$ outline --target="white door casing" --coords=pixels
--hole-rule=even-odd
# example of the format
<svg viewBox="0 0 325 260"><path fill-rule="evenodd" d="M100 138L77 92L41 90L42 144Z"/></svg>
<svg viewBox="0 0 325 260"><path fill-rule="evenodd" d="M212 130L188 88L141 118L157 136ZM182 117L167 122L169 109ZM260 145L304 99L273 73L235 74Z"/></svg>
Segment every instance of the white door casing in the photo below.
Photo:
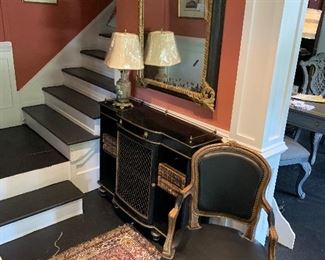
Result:
<svg viewBox="0 0 325 260"><path fill-rule="evenodd" d="M19 125L22 123L22 119L20 107L20 102L16 84L14 63L13 60L12 46L11 42L0 42L0 129L13 126Z"/></svg>

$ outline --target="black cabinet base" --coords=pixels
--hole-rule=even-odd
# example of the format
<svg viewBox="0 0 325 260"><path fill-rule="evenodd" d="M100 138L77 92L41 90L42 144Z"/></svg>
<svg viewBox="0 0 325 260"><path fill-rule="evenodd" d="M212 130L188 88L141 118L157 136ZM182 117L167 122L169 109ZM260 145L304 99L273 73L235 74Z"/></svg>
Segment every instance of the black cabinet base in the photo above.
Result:
<svg viewBox="0 0 325 260"><path fill-rule="evenodd" d="M175 197L158 186L158 172L159 164L163 165L166 173L163 177L168 180L175 180L177 185L188 185L191 180L191 159L193 154L203 146L221 141L221 137L171 116L153 109L139 102L133 102L133 108L119 109L113 106L113 101L105 101L100 104L101 110L101 132L100 165L100 190L103 194L107 192L113 195L112 203L133 220L143 226L150 229L153 239L159 240L160 236L166 237L168 226L168 214L175 204ZM181 209L178 227L183 226L187 219L186 209Z"/></svg>

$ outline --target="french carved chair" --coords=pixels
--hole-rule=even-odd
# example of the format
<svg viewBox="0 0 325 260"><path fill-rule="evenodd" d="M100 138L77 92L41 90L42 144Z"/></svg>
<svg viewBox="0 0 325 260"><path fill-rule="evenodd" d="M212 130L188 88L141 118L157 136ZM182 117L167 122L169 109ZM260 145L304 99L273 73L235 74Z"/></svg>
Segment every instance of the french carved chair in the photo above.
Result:
<svg viewBox="0 0 325 260"><path fill-rule="evenodd" d="M274 216L271 208L264 195L271 175L271 170L265 159L253 151L230 141L230 143L214 144L202 148L193 155L192 162L192 176L191 183L186 187L178 192L175 206L168 214L168 232L163 249L163 257L169 259L229 259L251 259L275 259L275 247L277 239L277 235L274 225ZM262 245L254 240L255 229L262 209L264 209L268 215L269 229L268 250ZM212 224L202 224L201 217L222 217L244 223L247 228L245 233L225 226ZM175 233L176 221L185 198L189 198L190 205L189 220L187 228L179 230ZM185 232L187 233L177 246L178 235Z"/></svg>
<svg viewBox="0 0 325 260"><path fill-rule="evenodd" d="M297 183L296 187L296 191L300 198L304 199L306 195L304 191L303 190L303 185L309 176L311 172L311 166L309 162L309 159L310 155L309 151L296 141L293 139L289 137L285 136L284 139L286 145L288 149L283 153L281 155L280 162L280 166L284 166L293 165L297 164L301 166L304 171L304 177L298 182Z"/></svg>
<svg viewBox="0 0 325 260"><path fill-rule="evenodd" d="M302 68L304 77L304 82L301 88L301 92L305 94L321 95L325 98L325 53L320 53L314 56L313 56L307 61L301 61L300 64ZM321 140L323 135L320 133L314 133L313 140L313 145L312 154L310 160L311 165L315 164L319 144ZM300 135L301 129L299 129L296 134L295 139L297 141Z"/></svg>

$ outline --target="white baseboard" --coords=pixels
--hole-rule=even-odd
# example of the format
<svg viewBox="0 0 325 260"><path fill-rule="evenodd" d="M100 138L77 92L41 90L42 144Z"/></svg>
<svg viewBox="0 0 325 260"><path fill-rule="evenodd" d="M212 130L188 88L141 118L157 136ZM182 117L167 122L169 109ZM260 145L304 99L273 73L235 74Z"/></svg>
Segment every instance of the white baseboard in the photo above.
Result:
<svg viewBox="0 0 325 260"><path fill-rule="evenodd" d="M58 164L54 165L44 168L31 171L0 179L0 200L7 199L21 194L35 190L60 182L70 179L70 162L68 161Z"/></svg>
<svg viewBox="0 0 325 260"><path fill-rule="evenodd" d="M93 119L65 103L48 93L44 92L45 99L45 103L50 107L67 118L81 127L94 135L99 135L100 133L100 119Z"/></svg>
<svg viewBox="0 0 325 260"><path fill-rule="evenodd" d="M70 218L76 216L83 214L82 198L77 200L52 209L43 212L20 220L4 226L0 227L0 245L11 241L41 229L57 223Z"/></svg>

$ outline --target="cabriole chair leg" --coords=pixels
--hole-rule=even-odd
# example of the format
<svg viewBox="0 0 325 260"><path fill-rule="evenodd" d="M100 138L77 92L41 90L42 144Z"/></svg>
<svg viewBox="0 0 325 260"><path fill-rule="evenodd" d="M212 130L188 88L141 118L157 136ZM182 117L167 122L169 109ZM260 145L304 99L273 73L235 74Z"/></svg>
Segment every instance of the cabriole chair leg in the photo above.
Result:
<svg viewBox="0 0 325 260"><path fill-rule="evenodd" d="M299 164L301 165L305 172L305 174L301 181L299 183L297 188L297 192L300 198L300 199L304 199L306 195L305 192L304 192L302 187L304 183L310 175L311 171L311 166L309 162L307 162Z"/></svg>

